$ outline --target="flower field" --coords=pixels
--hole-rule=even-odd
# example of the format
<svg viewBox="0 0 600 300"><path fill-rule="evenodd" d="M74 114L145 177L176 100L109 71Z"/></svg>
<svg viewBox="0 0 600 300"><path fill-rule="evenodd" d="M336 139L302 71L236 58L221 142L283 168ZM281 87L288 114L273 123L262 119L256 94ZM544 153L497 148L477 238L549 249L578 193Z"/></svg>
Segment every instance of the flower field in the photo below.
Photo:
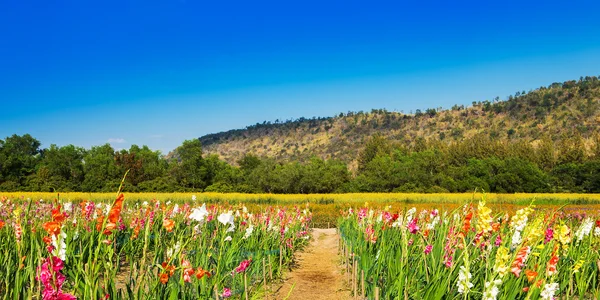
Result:
<svg viewBox="0 0 600 300"><path fill-rule="evenodd" d="M289 208L265 207L261 209L250 209L241 204L231 205L204 204L194 197L185 202L127 200L123 193L111 201L70 200L36 197L32 199L1 197L0 206L0 277L6 279L0 285L0 297L6 299L218 299L228 298L244 299L265 293L266 284L281 275L282 269L290 263L294 252L308 243L311 214L306 208Z"/></svg>
<svg viewBox="0 0 600 300"><path fill-rule="evenodd" d="M350 285L356 295L363 295L370 299L510 299L560 299L564 298L591 299L600 299L600 226L599 211L570 212L560 209L539 209L532 205L517 210L513 213L495 212L482 200L478 205L464 205L457 209L439 211L432 206L428 209L405 209L399 212L389 209L374 209L366 207L346 210L339 221L340 243Z"/></svg>

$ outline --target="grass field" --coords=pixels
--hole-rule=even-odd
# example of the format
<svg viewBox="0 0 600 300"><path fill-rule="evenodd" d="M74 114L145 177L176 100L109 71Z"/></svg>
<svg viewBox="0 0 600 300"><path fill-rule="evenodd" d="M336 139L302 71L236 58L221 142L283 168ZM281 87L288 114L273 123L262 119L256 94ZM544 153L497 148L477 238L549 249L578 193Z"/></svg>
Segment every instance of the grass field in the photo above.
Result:
<svg viewBox="0 0 600 300"><path fill-rule="evenodd" d="M330 227L335 226L340 211L348 208L367 205L374 208L390 207L391 210L401 210L407 207L415 207L419 209L426 209L434 204L437 209L454 209L463 204L480 200L485 194L478 193L362 193L340 194L253 194L231 193L124 193L127 202L141 202L157 200L164 202L182 203L192 201L193 196L196 203L243 204L250 208L262 209L269 206L293 207L298 206L308 207L313 213L312 227ZM539 209L552 208L560 206L568 210L600 210L600 194L579 194L557 193L553 194L543 193L534 194L528 193L505 194L485 193L487 204L496 210L513 211L534 201ZM5 197L9 199L26 199L50 201L59 197L64 201L80 202L81 201L108 202L114 199L115 193L51 193L29 192L14 192L6 193L0 192L0 197Z"/></svg>
<svg viewBox="0 0 600 300"><path fill-rule="evenodd" d="M484 193L361 193L339 194L253 194L231 193L124 193L128 201L148 201L152 200L167 201L190 201L196 195L196 201L212 203L216 202L270 204L284 204L289 203L298 204L307 202L325 204L338 203L350 203L354 204L368 202L373 204L386 203L431 203L442 204L447 203L460 204L481 199ZM542 193L523 193L507 194L485 193L488 204L503 204L526 205L534 199L537 204L563 205L568 204L600 204L600 194ZM86 200L101 201L114 199L115 193L86 193L76 192L68 193L22 192L0 192L0 197L28 199L54 199L59 195L62 200L79 201Z"/></svg>

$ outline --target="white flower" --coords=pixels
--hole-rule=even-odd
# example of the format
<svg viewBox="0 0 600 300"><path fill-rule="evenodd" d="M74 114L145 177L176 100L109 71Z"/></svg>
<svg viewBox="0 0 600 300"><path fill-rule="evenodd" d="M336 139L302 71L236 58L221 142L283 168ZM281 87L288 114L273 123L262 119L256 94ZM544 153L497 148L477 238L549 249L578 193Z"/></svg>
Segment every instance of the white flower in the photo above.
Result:
<svg viewBox="0 0 600 300"><path fill-rule="evenodd" d="M512 247L514 248L519 245L521 244L521 232L519 231L515 231L512 237Z"/></svg>
<svg viewBox="0 0 600 300"><path fill-rule="evenodd" d="M206 205L204 204L199 208L194 208L189 216L190 219L200 222L203 222L204 220L209 214L206 208Z"/></svg>
<svg viewBox="0 0 600 300"><path fill-rule="evenodd" d="M467 294L473 286L473 285L470 281L470 280L472 276L470 272L469 273L465 267L466 266L461 266L459 272L459 277L457 282L458 292L462 294Z"/></svg>
<svg viewBox="0 0 600 300"><path fill-rule="evenodd" d="M179 208L178 204L175 204L175 205L172 212L173 215L177 214L179 212Z"/></svg>
<svg viewBox="0 0 600 300"><path fill-rule="evenodd" d="M148 206L149 205L148 201L145 201L141 204L144 206Z"/></svg>
<svg viewBox="0 0 600 300"><path fill-rule="evenodd" d="M439 223L439 216L436 215L430 223L426 225L426 229L431 230L433 230L434 229L436 224Z"/></svg>
<svg viewBox="0 0 600 300"><path fill-rule="evenodd" d="M166 204L166 205L170 205L171 203L171 201L167 201Z"/></svg>
<svg viewBox="0 0 600 300"><path fill-rule="evenodd" d="M485 289L482 298L482 300L496 300L499 290L498 285L499 287L502 282L502 281L498 279L495 280L490 282L486 282L485 285Z"/></svg>
<svg viewBox="0 0 600 300"><path fill-rule="evenodd" d="M549 283L544 285L544 288L540 295L542 300L543 299L546 300L550 300L554 298L554 295L557 290L558 292L559 286L559 284L557 283Z"/></svg>
<svg viewBox="0 0 600 300"><path fill-rule="evenodd" d="M167 249L167 257L172 258L174 257L172 256L178 253L179 253L180 247L181 247L180 242L177 242L174 247L171 248L171 247Z"/></svg>
<svg viewBox="0 0 600 300"><path fill-rule="evenodd" d="M223 240L227 241L231 241L232 239L232 237L231 236L228 236Z"/></svg>
<svg viewBox="0 0 600 300"><path fill-rule="evenodd" d="M594 225L594 221L590 218L588 217L583 221L581 225L576 232L575 235L577 237L577 241L580 242L583 238L585 236L589 235Z"/></svg>
<svg viewBox="0 0 600 300"><path fill-rule="evenodd" d="M254 226L252 225L250 225L246 230L245 234L243 238L245 239L249 238L252 234L254 229Z"/></svg>
<svg viewBox="0 0 600 300"><path fill-rule="evenodd" d="M231 211L228 211L230 212L220 214L217 219L218 219L218 221L224 225L230 224L233 225L234 223L234 216L233 216Z"/></svg>
<svg viewBox="0 0 600 300"><path fill-rule="evenodd" d="M67 202L63 204L63 206L64 210L70 212L72 211L72 207L73 207L71 202Z"/></svg>
<svg viewBox="0 0 600 300"><path fill-rule="evenodd" d="M65 232L64 232L61 227L60 235L59 233L58 238L54 235L52 235L52 244L54 248L52 252L52 254L58 257L62 260L64 261L66 257L66 245L65 240L67 236Z"/></svg>
<svg viewBox="0 0 600 300"><path fill-rule="evenodd" d="M596 237L600 237L600 227L596 227L594 230L594 236Z"/></svg>
<svg viewBox="0 0 600 300"><path fill-rule="evenodd" d="M196 201L197 199L196 195L192 195L191 199L193 200L191 201Z"/></svg>

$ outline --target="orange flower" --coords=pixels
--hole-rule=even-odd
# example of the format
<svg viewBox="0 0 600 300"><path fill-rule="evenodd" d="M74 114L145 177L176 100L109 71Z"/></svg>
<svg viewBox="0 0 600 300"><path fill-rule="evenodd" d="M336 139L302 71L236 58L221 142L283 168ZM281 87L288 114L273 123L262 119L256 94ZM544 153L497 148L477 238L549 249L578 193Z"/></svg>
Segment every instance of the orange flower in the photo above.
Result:
<svg viewBox="0 0 600 300"><path fill-rule="evenodd" d="M165 218L163 221L163 225L168 232L172 232L173 228L174 228L175 222L173 220L167 219Z"/></svg>
<svg viewBox="0 0 600 300"><path fill-rule="evenodd" d="M66 217L64 213L62 212L61 211L61 206L59 205L54 209L52 209L52 217L53 221L60 223L62 223L65 219Z"/></svg>
<svg viewBox="0 0 600 300"><path fill-rule="evenodd" d="M119 219L122 208L124 198L124 194L120 194L117 198L113 204L109 213L109 217L108 218L111 223L117 223Z"/></svg>
<svg viewBox="0 0 600 300"><path fill-rule="evenodd" d="M4 227L5 223L4 221L0 221L0 229L2 229Z"/></svg>
<svg viewBox="0 0 600 300"><path fill-rule="evenodd" d="M495 232L499 231L500 227L500 223L493 223L492 226L492 230Z"/></svg>
<svg viewBox="0 0 600 300"><path fill-rule="evenodd" d="M511 272L517 277L519 277L521 270L522 267L524 266L530 251L530 247L528 246L524 246L518 251L517 256L513 262L512 266L511 267Z"/></svg>
<svg viewBox="0 0 600 300"><path fill-rule="evenodd" d="M102 226L104 221L104 217L103 215L99 215L99 217L97 219L96 227L97 231L101 231L102 230Z"/></svg>
<svg viewBox="0 0 600 300"><path fill-rule="evenodd" d="M547 265L546 272L547 276L551 276L557 273L557 269L556 266L559 260L559 258L554 252L553 255L549 261Z"/></svg>
<svg viewBox="0 0 600 300"><path fill-rule="evenodd" d="M43 240L46 245L47 245L51 244L52 240L50 236L47 236L43 237Z"/></svg>
<svg viewBox="0 0 600 300"><path fill-rule="evenodd" d="M471 224L471 220L473 216L473 212L469 212L465 217L465 218L463 226L463 232L468 233Z"/></svg>
<svg viewBox="0 0 600 300"><path fill-rule="evenodd" d="M211 273L209 271L205 270L200 267L198 267L196 275L197 279L200 279L206 275L208 277L212 276L211 275Z"/></svg>
<svg viewBox="0 0 600 300"><path fill-rule="evenodd" d="M43 224L43 228L49 233L47 234L58 236L58 235L60 232L61 225L57 222L51 221Z"/></svg>
<svg viewBox="0 0 600 300"><path fill-rule="evenodd" d="M140 226L138 223L134 229L133 235L131 237L132 240L136 239L138 237L140 230Z"/></svg>
<svg viewBox="0 0 600 300"><path fill-rule="evenodd" d="M534 281L536 278L538 274L539 273L532 270L526 270L525 273L527 278L530 283Z"/></svg>
<svg viewBox="0 0 600 300"><path fill-rule="evenodd" d="M160 276L160 282L164 284L166 284L167 283L169 279L169 275L165 273L162 273Z"/></svg>

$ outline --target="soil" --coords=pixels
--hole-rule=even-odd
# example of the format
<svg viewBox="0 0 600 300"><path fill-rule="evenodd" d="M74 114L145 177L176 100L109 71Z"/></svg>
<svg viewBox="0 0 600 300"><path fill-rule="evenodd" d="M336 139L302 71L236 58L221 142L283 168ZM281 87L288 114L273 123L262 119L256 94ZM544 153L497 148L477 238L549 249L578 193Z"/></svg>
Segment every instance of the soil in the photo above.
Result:
<svg viewBox="0 0 600 300"><path fill-rule="evenodd" d="M297 263L294 269L290 272L284 275L284 283L275 293L272 297L275 299L286 299L290 300L299 299L309 299L313 300L322 299L351 299L350 291L345 282L341 267L338 263L339 259L338 252L338 236L335 228L330 229L313 229L311 243L305 250L297 255Z"/></svg>

